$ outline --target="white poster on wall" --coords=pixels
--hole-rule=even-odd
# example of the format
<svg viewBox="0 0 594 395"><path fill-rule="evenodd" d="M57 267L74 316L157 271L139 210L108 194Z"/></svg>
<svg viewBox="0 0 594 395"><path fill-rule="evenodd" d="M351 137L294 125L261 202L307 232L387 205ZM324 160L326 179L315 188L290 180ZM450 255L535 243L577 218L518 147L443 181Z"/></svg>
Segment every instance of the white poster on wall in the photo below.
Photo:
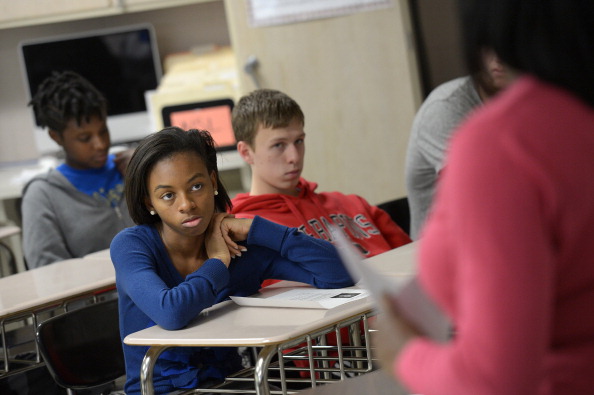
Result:
<svg viewBox="0 0 594 395"><path fill-rule="evenodd" d="M393 0L247 0L249 22L252 27L259 27L304 22L310 20L340 16L358 12L382 9L393 6Z"/></svg>

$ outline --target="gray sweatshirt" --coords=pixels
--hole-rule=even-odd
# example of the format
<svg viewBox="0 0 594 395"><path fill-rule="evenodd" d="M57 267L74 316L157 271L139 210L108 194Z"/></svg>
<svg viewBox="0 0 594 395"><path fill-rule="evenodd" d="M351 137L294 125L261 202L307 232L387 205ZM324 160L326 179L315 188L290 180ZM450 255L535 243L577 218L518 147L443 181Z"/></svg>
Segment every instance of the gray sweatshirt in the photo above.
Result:
<svg viewBox="0 0 594 395"><path fill-rule="evenodd" d="M482 102L471 77L465 76L444 83L433 90L424 102L415 116L413 123L407 151L405 176L406 176L407 193L411 217L411 239L417 240L431 208L439 173L444 166L447 149L451 138L457 127L468 115L471 111L480 106Z"/></svg>
<svg viewBox="0 0 594 395"><path fill-rule="evenodd" d="M23 247L27 267L31 269L62 260L80 257L90 253L109 248L112 238L122 229L134 225L130 218L124 196L116 207L112 207L107 203L77 190L59 171L52 169L48 173L34 178L24 187L22 204L23 224Z"/></svg>

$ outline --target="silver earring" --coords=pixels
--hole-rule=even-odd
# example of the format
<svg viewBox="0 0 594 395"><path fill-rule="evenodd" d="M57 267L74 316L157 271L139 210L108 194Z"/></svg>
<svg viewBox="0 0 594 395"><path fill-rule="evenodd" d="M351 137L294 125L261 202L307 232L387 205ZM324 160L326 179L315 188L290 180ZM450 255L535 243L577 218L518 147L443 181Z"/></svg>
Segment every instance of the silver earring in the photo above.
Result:
<svg viewBox="0 0 594 395"><path fill-rule="evenodd" d="M154 210L150 210L150 214L154 216L156 213Z"/></svg>
<svg viewBox="0 0 594 395"><path fill-rule="evenodd" d="M219 195L218 194L218 190L215 190L214 193L215 196Z"/></svg>

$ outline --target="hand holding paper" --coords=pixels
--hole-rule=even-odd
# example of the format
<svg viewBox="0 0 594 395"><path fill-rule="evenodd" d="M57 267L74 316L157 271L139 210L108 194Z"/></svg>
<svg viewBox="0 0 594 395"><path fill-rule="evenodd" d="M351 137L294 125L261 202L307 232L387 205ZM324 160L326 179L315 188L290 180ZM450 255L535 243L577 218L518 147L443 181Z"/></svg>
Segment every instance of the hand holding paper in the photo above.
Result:
<svg viewBox="0 0 594 395"><path fill-rule="evenodd" d="M450 324L446 317L420 287L415 277L394 279L381 274L363 260L340 229L333 227L332 232L336 247L347 269L355 281L359 281L358 285L369 291L379 309L386 300L386 295L394 305L396 311L422 334L440 341L445 341L449 338Z"/></svg>

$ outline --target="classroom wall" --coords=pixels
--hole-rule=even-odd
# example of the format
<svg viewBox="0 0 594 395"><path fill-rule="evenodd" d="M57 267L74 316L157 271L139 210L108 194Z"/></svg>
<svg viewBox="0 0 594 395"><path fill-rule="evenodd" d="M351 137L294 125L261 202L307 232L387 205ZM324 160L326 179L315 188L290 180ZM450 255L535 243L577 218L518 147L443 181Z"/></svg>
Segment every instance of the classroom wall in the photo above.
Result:
<svg viewBox="0 0 594 395"><path fill-rule="evenodd" d="M8 162L17 162L35 159L38 155L33 138L33 121L30 111L26 106L27 101L24 80L20 68L17 53L18 43L22 40L139 23L150 22L155 28L161 57L171 53L185 51L194 46L210 44L230 45L230 42L223 1L217 1L150 11L75 21L0 30L0 164Z"/></svg>
<svg viewBox="0 0 594 395"><path fill-rule="evenodd" d="M266 27L252 27L247 21L248 11L243 1L225 0L232 42L239 64L243 64L252 55L258 58L257 78L261 87L281 90L291 96L299 103L305 114L306 149L303 177L319 184L319 191L340 191L344 193L360 195L374 205L406 195L404 169L406 148L412 120L421 101L417 64L407 0L394 0L391 7L379 10L358 12L342 16ZM256 87L253 80L242 73L240 79L242 92L248 92Z"/></svg>
<svg viewBox="0 0 594 395"><path fill-rule="evenodd" d="M371 202L376 203L405 194L403 178L405 148L410 126L419 98L412 98L416 105L403 111L402 105L396 105L401 98L392 95L412 95L408 91L391 87L403 77L397 66L407 61L393 54L398 52L395 42L412 44L411 37L402 38L400 23L405 22L396 9L312 22L274 29L274 31L299 31L313 26L322 31L345 30L345 24L355 38L360 31L367 32L359 37L372 37L371 42L377 42L373 34L379 35L381 41L390 36L390 50L374 45L367 45L373 57L371 73L356 73L360 79L371 78L377 85L377 66L387 59L393 71L387 83L380 82L382 93L375 96L353 94L361 105L358 112L368 107L376 108L378 100L388 117L398 108L399 112L397 122L385 122L384 126L372 128L375 132L364 141L366 145L356 148L367 152L377 152L387 148L389 155L375 155L363 161L357 160L355 170L345 171L344 160L347 167L355 165L343 157L328 161L327 150L331 147L325 140L316 145L314 139L310 140L306 176L319 182L321 189L359 193ZM169 53L184 51L193 46L207 44L231 45L230 30L224 0L123 15L0 30L0 163L30 160L37 157L33 136L33 122L30 111L27 107L24 82L18 62L17 47L20 40L137 23L151 22L155 27L162 57ZM455 0L435 0L429 4L423 0L410 0L418 4L420 21L425 41L431 81L433 85L462 74L456 25ZM308 111L308 120L313 120L319 106L308 104L312 94L305 91L293 93ZM344 83L328 90L331 94L323 95L326 99L338 97L345 87ZM374 29L368 31L362 27L369 19L373 20L381 15ZM328 48L346 45L330 37ZM351 69L337 66L332 73L339 69L344 74L354 73ZM330 139L347 145L342 134ZM376 168L389 169L388 175L378 175ZM366 63L367 57L357 57L358 62ZM368 183L370 173L378 182ZM325 175L318 173L320 168L327 170ZM405 5L405 0L398 0L397 4ZM360 176L353 178L353 171ZM279 73L282 68L271 72ZM238 49L244 55L246 50ZM375 186L379 182L383 187Z"/></svg>

